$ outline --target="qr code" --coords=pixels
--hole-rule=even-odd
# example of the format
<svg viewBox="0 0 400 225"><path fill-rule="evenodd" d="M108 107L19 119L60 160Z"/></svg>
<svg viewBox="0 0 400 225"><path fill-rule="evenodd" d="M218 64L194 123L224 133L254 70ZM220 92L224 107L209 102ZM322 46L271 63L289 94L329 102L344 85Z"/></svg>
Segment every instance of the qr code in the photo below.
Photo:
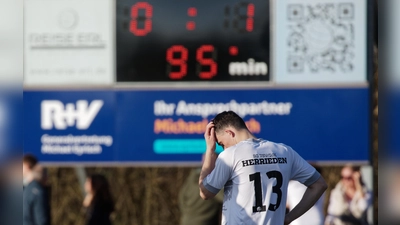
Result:
<svg viewBox="0 0 400 225"><path fill-rule="evenodd" d="M291 4L287 5L287 19L288 29L287 48L288 52L287 57L288 73L302 73L306 69L312 73L327 72L351 72L354 70L355 52L354 22L355 10L353 3L328 3L324 4Z"/></svg>

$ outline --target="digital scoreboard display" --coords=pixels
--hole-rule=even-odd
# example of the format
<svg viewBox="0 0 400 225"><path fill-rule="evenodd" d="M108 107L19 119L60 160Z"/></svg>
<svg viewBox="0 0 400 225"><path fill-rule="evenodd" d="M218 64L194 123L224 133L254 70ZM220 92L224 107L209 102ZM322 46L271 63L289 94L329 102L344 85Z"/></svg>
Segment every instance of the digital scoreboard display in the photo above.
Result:
<svg viewBox="0 0 400 225"><path fill-rule="evenodd" d="M269 81L270 29L269 21L270 9L269 0L224 0L220 1L210 0L195 1L183 0L151 0L147 1L127 0L117 0L116 26L117 82L153 81Z"/></svg>

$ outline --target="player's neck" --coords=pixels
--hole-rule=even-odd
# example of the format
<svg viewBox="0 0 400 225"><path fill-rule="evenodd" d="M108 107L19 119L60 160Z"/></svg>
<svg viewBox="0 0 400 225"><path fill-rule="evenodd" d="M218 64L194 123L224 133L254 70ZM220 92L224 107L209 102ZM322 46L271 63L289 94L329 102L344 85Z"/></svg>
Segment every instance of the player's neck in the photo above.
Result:
<svg viewBox="0 0 400 225"><path fill-rule="evenodd" d="M239 132L238 132L236 136L236 140L238 143L242 141L244 141L250 139L258 139L255 136L248 131L247 130L243 130Z"/></svg>

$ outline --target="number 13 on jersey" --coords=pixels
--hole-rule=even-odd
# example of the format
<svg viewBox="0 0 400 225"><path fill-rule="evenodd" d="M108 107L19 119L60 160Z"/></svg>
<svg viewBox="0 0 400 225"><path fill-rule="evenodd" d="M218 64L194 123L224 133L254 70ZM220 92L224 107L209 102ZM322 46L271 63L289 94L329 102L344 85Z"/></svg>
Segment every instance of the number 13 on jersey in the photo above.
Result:
<svg viewBox="0 0 400 225"><path fill-rule="evenodd" d="M255 206L253 206L253 212L261 212L266 211L266 207L263 203L262 188L262 181L261 176L264 176L259 172L255 172L257 173L251 174L249 175L249 179L250 181L254 181L255 201ZM282 196L282 192L281 187L282 187L283 179L282 174L278 171L270 171L266 173L267 178L270 179L276 178L276 183L273 187L271 191L277 195L277 199L275 204L270 203L268 209L268 210L272 211L276 211L280 205L281 203Z"/></svg>

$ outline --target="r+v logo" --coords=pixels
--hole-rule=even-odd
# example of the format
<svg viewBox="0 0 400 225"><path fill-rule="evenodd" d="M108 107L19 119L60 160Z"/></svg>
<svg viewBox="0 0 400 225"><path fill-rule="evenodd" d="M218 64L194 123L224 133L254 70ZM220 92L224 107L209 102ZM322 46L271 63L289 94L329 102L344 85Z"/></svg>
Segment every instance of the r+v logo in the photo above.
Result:
<svg viewBox="0 0 400 225"><path fill-rule="evenodd" d="M78 130L84 130L89 128L97 114L104 104L103 100L94 100L89 104L87 100L78 100L76 104L72 103L67 103L65 106L63 102L56 100L45 100L41 102L41 128L45 130L49 130L54 128L60 130L64 130L68 128L66 127L71 127L75 126Z"/></svg>

